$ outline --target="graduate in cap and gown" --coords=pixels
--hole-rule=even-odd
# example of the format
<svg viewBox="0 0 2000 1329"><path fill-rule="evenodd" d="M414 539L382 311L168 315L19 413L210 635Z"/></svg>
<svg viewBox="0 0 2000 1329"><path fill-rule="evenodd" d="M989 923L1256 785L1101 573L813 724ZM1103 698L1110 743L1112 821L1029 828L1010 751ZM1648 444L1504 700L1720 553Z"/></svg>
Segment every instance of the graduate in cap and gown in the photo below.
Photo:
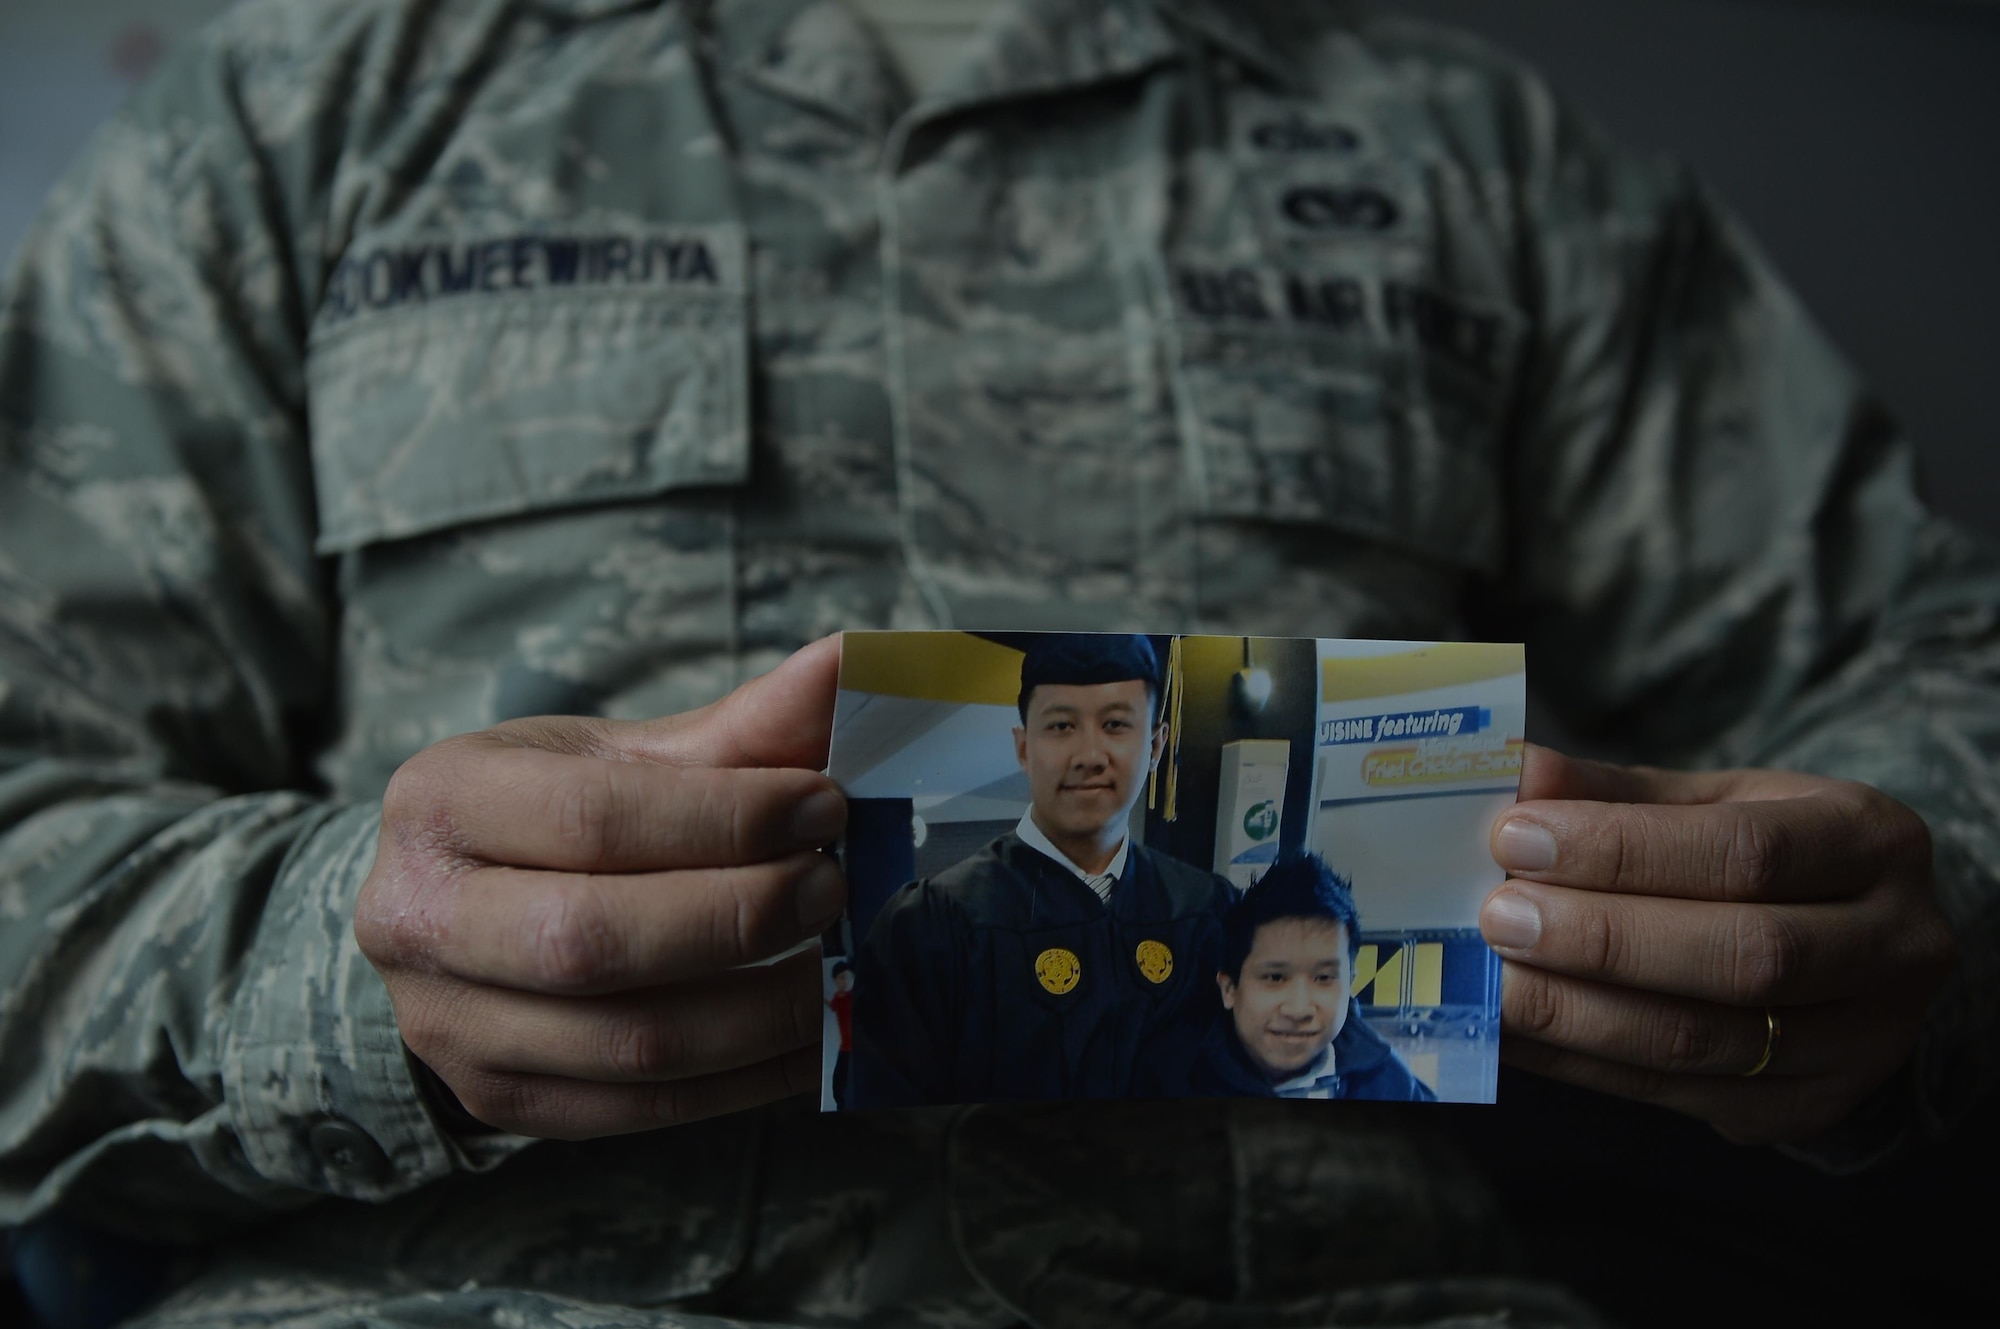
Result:
<svg viewBox="0 0 2000 1329"><path fill-rule="evenodd" d="M1207 1030L1221 1010L1214 977L1222 960L1222 920L1235 894L1227 880L1132 842L1129 817L1165 747L1160 661L1147 637L1121 634L1054 634L1037 640L1024 656L1014 749L1030 784L1031 806L1016 827L961 863L898 890L879 913L859 951L848 1108L972 1102L1163 1096L1184 1093Z"/></svg>

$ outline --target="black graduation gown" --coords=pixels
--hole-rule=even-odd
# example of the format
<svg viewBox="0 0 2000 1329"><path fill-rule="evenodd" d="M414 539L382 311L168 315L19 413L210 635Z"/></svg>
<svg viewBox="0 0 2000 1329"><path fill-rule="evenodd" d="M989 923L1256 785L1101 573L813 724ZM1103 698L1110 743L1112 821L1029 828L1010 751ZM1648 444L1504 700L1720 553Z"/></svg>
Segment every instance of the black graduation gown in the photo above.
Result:
<svg viewBox="0 0 2000 1329"><path fill-rule="evenodd" d="M1108 906L1072 873L1010 832L950 869L902 887L879 913L857 955L848 1107L879 1107L995 1101L1162 1096L1184 1093L1204 1037L1220 1005L1215 977L1221 957L1222 918L1235 892L1216 875L1134 845Z"/></svg>

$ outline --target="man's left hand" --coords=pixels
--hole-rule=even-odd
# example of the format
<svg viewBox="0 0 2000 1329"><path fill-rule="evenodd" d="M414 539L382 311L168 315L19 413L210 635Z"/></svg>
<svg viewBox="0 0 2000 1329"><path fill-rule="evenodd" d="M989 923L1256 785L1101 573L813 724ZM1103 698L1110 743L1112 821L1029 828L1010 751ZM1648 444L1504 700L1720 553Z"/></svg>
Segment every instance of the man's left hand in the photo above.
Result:
<svg viewBox="0 0 2000 1329"><path fill-rule="evenodd" d="M1585 1087L1661 1104L1706 1120L1733 1141L1798 1141L1838 1124L1908 1056L1932 993L1951 962L1952 941L1933 894L1929 829L1912 810L1866 785L1782 771L1680 772L1582 761L1531 746L1520 786L1520 803L1494 824L1493 854L1511 876L1482 906L1481 931L1503 958L1503 1057L1514 1065Z"/></svg>

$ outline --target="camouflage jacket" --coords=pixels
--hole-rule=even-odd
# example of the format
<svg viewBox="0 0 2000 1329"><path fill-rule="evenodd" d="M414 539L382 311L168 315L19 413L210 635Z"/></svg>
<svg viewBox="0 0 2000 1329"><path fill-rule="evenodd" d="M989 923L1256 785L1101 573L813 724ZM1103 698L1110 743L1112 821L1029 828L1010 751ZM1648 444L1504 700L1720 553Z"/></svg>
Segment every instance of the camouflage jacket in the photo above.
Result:
<svg viewBox="0 0 2000 1329"><path fill-rule="evenodd" d="M1518 66L1468 39L1341 4L1261 0L1020 0L1002 10L946 85L913 106L866 31L837 0L249 0L193 41L99 136L22 249L0 311L0 1227L55 1211L156 1238L231 1233L231 1256L161 1315L252 1323L366 1302L380 1322L679 1323L696 1306L756 1318L1076 1322L1418 1318L1498 1304L1450 1275L1477 1270L1479 1212L1399 1119L1201 1106L817 1120L764 1115L592 1146L550 1146L454 1131L424 1098L349 921L390 771L429 742L523 713L659 714L701 703L827 630L900 624L1524 640L1552 717L1595 747L1665 763L1781 764L1868 780L1921 810L1937 834L1939 888L1966 952L1906 1080L1824 1156L1838 1164L1946 1126L1992 1082L2000 974L1995 564L1918 503L1909 448L1746 239L1677 165L1615 151ZM1568 1315L1558 1296L1514 1290L1515 1323Z"/></svg>

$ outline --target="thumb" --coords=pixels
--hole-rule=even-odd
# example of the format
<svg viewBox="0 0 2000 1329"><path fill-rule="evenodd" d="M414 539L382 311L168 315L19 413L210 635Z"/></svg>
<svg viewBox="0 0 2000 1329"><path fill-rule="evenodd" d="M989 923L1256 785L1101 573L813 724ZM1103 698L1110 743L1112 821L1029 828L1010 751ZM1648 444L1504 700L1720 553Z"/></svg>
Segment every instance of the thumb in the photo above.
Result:
<svg viewBox="0 0 2000 1329"><path fill-rule="evenodd" d="M841 635L834 634L803 647L772 671L747 682L716 704L716 739L727 747L716 755L715 765L780 766L821 770L828 762L841 656Z"/></svg>
<svg viewBox="0 0 2000 1329"><path fill-rule="evenodd" d="M840 663L840 638L837 633L800 649L771 671L746 682L715 703L695 711L647 722L627 737L634 756L667 764L718 767L777 767L822 770L827 763Z"/></svg>

